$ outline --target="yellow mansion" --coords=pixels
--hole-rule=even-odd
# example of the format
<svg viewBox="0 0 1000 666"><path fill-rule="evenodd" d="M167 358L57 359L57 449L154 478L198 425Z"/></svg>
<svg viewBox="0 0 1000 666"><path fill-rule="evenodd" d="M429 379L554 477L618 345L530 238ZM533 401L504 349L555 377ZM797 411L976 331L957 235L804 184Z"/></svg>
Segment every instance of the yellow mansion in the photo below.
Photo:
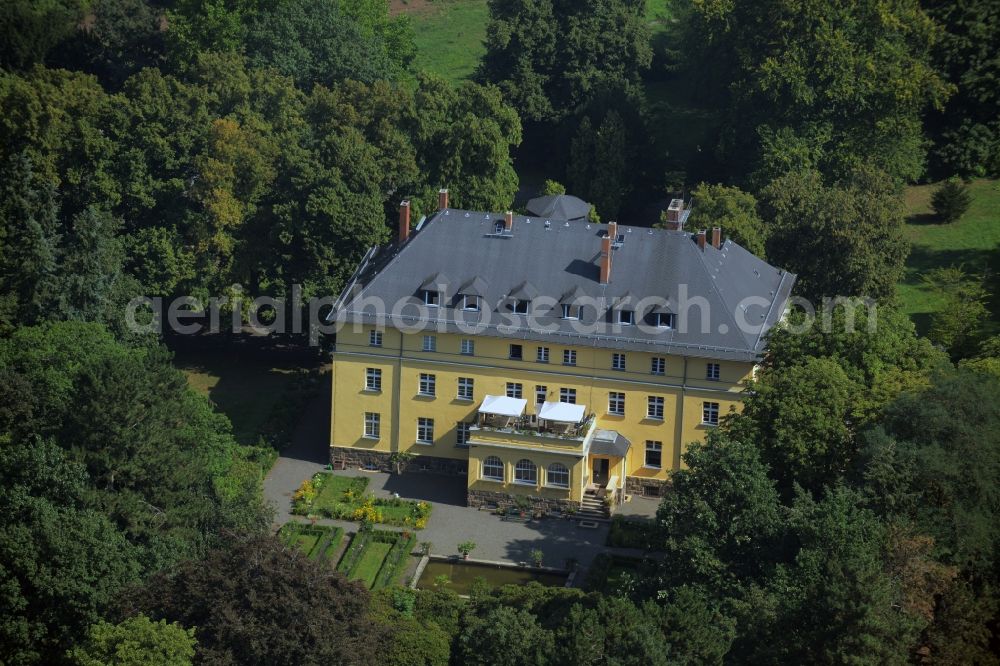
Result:
<svg viewBox="0 0 1000 666"><path fill-rule="evenodd" d="M401 463L409 470L457 474L467 477L469 506L508 505L521 498L547 510L577 510L596 494L615 504L626 493L658 495L671 470L679 468L685 444L703 439L727 412L739 407L742 387L760 357L766 332L782 317L795 277L771 266L722 236L720 229L687 233L682 201L671 202L667 230L452 209L442 189L439 210L411 231L409 203L402 202L398 234L391 245L370 250L334 309L338 325L333 362L331 459L334 463L388 470Z"/></svg>

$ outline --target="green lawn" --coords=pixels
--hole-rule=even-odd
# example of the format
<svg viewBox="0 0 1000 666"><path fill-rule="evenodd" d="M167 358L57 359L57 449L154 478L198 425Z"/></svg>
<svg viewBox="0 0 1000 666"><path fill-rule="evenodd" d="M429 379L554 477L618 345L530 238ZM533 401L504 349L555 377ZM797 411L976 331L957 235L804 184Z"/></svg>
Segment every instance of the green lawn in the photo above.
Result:
<svg viewBox="0 0 1000 666"><path fill-rule="evenodd" d="M334 510L339 504L357 504L367 487L368 479L364 477L349 477L326 474L322 476L323 482L312 505L313 511L326 510ZM345 500L345 493L349 490L353 491L356 500L349 501Z"/></svg>
<svg viewBox="0 0 1000 666"><path fill-rule="evenodd" d="M437 74L453 82L468 79L474 71L485 51L484 43L489 15L486 0L412 0L408 2L393 0L393 10L409 14L414 24L416 45L418 52L415 63L418 68Z"/></svg>
<svg viewBox="0 0 1000 666"><path fill-rule="evenodd" d="M950 225L938 224L930 206L930 197L937 185L925 185L908 187L905 195L908 217L905 232L911 243L911 251L899 292L902 307L915 321L921 331L926 330L930 315L944 305L937 294L922 283L922 276L930 269L944 266L963 265L967 271L990 276L987 286L993 299L990 305L994 328L1000 328L1000 283L997 278L1000 267L1000 181L981 179L971 183L973 202L968 212L956 223Z"/></svg>
<svg viewBox="0 0 1000 666"><path fill-rule="evenodd" d="M304 373L305 369L291 365L283 366L242 357L236 352L195 353L178 351L174 363L186 376L191 387L208 397L218 410L228 416L233 425L234 435L241 444L255 444L273 407L298 373Z"/></svg>
<svg viewBox="0 0 1000 666"><path fill-rule="evenodd" d="M373 540L366 544L351 578L363 582L370 590L373 586L377 575L385 559L392 547L392 543Z"/></svg>

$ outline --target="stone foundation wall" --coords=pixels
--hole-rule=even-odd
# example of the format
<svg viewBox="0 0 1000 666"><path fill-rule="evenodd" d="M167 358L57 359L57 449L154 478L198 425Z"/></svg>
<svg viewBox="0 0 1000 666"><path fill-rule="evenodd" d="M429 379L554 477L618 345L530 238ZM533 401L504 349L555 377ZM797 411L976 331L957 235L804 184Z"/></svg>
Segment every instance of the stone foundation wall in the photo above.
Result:
<svg viewBox="0 0 1000 666"><path fill-rule="evenodd" d="M330 454L331 464L337 464L344 463L348 469L355 468L378 469L387 473L395 472L394 466L390 461L390 453L345 447L331 447ZM413 458L402 471L409 473L421 473L450 474L465 477L467 473L468 461L421 455Z"/></svg>
<svg viewBox="0 0 1000 666"><path fill-rule="evenodd" d="M467 496L467 505L474 508L489 507L498 507L502 509L518 508L518 498L527 499L531 507L528 511L557 512L564 512L571 507L574 511L580 509L580 503L572 500L546 498L530 495L518 495L502 492L475 490L469 490Z"/></svg>
<svg viewBox="0 0 1000 666"><path fill-rule="evenodd" d="M626 476L625 492L628 494L638 495L648 497L658 497L662 496L670 482L663 480L651 479L640 477Z"/></svg>
<svg viewBox="0 0 1000 666"><path fill-rule="evenodd" d="M343 463L348 469L357 468L377 469L387 472L392 471L388 453L345 447L331 447L330 452L331 464L336 465Z"/></svg>

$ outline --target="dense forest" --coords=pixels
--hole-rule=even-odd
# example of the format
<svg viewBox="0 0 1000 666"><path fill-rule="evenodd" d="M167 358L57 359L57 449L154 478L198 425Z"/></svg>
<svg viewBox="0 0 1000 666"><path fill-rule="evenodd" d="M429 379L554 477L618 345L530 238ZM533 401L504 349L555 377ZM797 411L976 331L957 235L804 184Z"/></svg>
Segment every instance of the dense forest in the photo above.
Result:
<svg viewBox="0 0 1000 666"><path fill-rule="evenodd" d="M940 206L961 206L964 178L1000 175L1000 10L992 0L858 2L675 0L667 33L652 37L642 0L489 0L486 52L472 80L456 85L415 68L414 24L380 0L10 0L0 14L0 603L0 664L312 664L999 663L1000 625L1000 338L989 322L987 286L958 267L932 276L950 300L923 337L899 310L896 290L908 252L903 228L903 185L955 177ZM729 237L800 277L796 294L819 304L824 297L868 297L876 328L855 327L831 304L818 319L796 310L774 335L741 414L731 414L705 444L690 446L646 538L664 556L612 589L480 588L467 601L448 591L368 590L274 540L260 486L274 451L237 442L228 419L187 386L161 339L127 330L123 306L137 296L287 296L298 283L307 297L336 295L368 247L389 240L400 198L429 214L446 186L453 206L486 210L509 209L528 170L539 171L591 202L601 219L626 219L645 204L673 195L693 196L692 226L722 226ZM704 145L688 146L673 103L650 96L651 84L686 91L715 118Z"/></svg>

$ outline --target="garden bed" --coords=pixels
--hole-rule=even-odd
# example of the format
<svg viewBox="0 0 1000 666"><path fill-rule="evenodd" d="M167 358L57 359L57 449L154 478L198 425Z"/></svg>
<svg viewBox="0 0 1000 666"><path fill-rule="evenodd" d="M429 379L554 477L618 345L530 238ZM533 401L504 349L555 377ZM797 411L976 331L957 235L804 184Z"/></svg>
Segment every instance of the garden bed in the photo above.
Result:
<svg viewBox="0 0 1000 666"><path fill-rule="evenodd" d="M293 497L293 514L391 525L416 529L424 529L431 510L430 503L392 498L377 498L365 493L369 479L363 477L348 477L321 471L302 484Z"/></svg>
<svg viewBox="0 0 1000 666"><path fill-rule="evenodd" d="M343 529L339 527L312 525L295 522L289 522L282 526L278 534L279 538L288 546L297 548L312 559L318 559L331 560L339 549L343 536Z"/></svg>
<svg viewBox="0 0 1000 666"><path fill-rule="evenodd" d="M407 561L407 556L412 552L417 539L412 533L380 530L375 530L364 525L353 538L336 569L351 579L360 581L370 589L378 589L390 586L396 582Z"/></svg>

